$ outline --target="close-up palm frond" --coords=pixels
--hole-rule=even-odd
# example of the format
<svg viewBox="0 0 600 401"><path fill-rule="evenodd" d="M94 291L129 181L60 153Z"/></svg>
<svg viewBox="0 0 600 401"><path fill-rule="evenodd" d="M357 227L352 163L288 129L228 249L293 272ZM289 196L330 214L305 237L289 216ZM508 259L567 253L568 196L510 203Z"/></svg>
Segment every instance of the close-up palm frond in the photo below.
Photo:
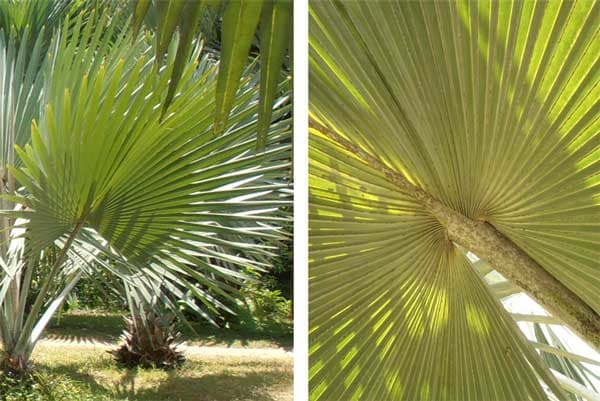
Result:
<svg viewBox="0 0 600 401"><path fill-rule="evenodd" d="M309 330L310 400L512 400L597 399L600 340L600 209L599 205L600 149L600 68L600 4L596 2L397 2L315 1L310 4L309 50L310 114ZM544 312L531 315L521 309L520 295ZM568 349L564 342L581 342L584 356Z"/></svg>

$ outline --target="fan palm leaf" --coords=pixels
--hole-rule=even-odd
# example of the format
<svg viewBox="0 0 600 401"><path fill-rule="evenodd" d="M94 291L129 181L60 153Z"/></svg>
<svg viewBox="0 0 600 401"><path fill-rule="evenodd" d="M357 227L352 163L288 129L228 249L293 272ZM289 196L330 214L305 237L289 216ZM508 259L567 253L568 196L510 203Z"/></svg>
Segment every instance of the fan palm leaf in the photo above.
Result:
<svg viewBox="0 0 600 401"><path fill-rule="evenodd" d="M572 303L551 302L561 296L573 300L571 312L558 316L597 346L600 303L598 217L599 123L597 106L600 16L598 4L587 2L312 2L310 8L310 221L310 387L313 400L368 398L378 399L469 400L541 399L566 397L550 371L456 245L485 258L510 279L556 309L564 312ZM536 292L549 282L556 291ZM495 257L506 250L517 259Z"/></svg>

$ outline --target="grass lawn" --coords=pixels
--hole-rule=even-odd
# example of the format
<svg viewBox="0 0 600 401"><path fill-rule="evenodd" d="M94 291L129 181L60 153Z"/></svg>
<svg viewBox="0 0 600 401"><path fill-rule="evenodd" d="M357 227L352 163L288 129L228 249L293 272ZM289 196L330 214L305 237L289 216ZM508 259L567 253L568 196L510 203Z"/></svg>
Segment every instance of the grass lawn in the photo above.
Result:
<svg viewBox="0 0 600 401"><path fill-rule="evenodd" d="M158 370L127 370L116 367L111 355L106 352L117 342L123 326L122 316L117 314L95 314L80 312L62 316L59 324L55 321L45 338L38 345L33 356L36 368L48 380L56 380L56 386L64 386L71 395L69 400L98 401L239 401L243 400L270 401L292 401L293 360L290 348L292 340L290 335L241 333L230 330L221 330L199 324L195 326L197 333L185 331L187 361L180 369L170 372Z"/></svg>
<svg viewBox="0 0 600 401"><path fill-rule="evenodd" d="M293 400L292 389L293 364L291 356L287 358L260 358L228 355L190 356L184 366L176 371L145 370L129 371L115 367L111 356L106 351L109 347L86 344L56 344L52 342L42 342L33 354L37 368L43 371L68 378L81 394L82 399L92 401L124 400L149 401L226 401L245 400L268 401L289 401Z"/></svg>

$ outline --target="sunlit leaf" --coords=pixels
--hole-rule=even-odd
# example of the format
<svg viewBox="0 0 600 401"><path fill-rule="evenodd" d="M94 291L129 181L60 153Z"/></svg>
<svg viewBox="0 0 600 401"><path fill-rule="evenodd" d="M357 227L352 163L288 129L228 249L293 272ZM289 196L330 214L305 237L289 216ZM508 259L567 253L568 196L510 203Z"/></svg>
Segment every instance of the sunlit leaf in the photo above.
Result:
<svg viewBox="0 0 600 401"><path fill-rule="evenodd" d="M267 131L271 121L273 103L278 90L277 85L280 79L280 75L283 61L289 41L290 26L292 18L292 2L287 0L282 0L278 1L267 1L263 8L261 20L261 40L260 71L261 77L257 148L263 149Z"/></svg>
<svg viewBox="0 0 600 401"><path fill-rule="evenodd" d="M228 116L232 107L232 103L239 86L242 73L246 64L249 51L260 18L263 0L229 0L226 6L223 17L222 34L222 48L220 64L220 71L216 91L216 100L217 106L215 118L215 134L218 135L222 133L228 120Z"/></svg>
<svg viewBox="0 0 600 401"><path fill-rule="evenodd" d="M478 400L547 399L551 396L540 390L538 379L546 383L555 397L565 399L554 377L478 275L445 237L444 228L418 201L401 192L378 171L369 167L361 155L369 155L448 207L470 219L490 223L595 311L600 311L598 190L600 122L596 105L599 94L600 6L592 2L365 2L339 1L310 3L310 116L360 149L355 153L335 144L324 132L310 131L310 191L311 195L310 254L311 399L315 400L360 399ZM510 348L519 362L489 356L500 356L499 343ZM437 328L445 301L449 304L447 322ZM450 356L456 347L465 347L464 358ZM515 286L496 282L507 294L515 291ZM376 359L391 338L384 358Z"/></svg>

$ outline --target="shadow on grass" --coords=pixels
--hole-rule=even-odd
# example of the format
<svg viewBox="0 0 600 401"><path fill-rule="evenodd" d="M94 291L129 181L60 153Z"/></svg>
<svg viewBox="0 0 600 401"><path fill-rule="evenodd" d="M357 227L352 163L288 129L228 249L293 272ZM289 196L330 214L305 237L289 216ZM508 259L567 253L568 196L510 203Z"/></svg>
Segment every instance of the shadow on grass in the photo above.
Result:
<svg viewBox="0 0 600 401"><path fill-rule="evenodd" d="M238 400L275 401L273 394L273 387L280 386L284 392L286 387L291 387L291 373L283 370L258 371L233 373L226 369L220 372L202 374L195 376L188 376L190 366L184 365L180 370L166 372L166 378L162 377L158 384L153 381L151 385L143 382L148 379L140 377L143 371L133 370L117 370L110 384L99 381L97 377L85 371L80 370L81 365L73 364L46 368L53 373L65 376L88 387L90 392L96 396L119 400L154 401L233 401Z"/></svg>
<svg viewBox="0 0 600 401"><path fill-rule="evenodd" d="M205 323L194 322L192 325L196 333L186 326L179 327L185 339L194 343L194 345L217 346L232 346L236 345L247 346L252 346L252 343L265 343L277 346L285 349L289 351L293 349L293 339L291 331L286 331L286 327L277 326L271 327L261 331L256 331L251 328L238 327L232 328L218 328Z"/></svg>
<svg viewBox="0 0 600 401"><path fill-rule="evenodd" d="M190 322L194 330L183 324L180 327L184 340L190 342L194 345L219 346L252 346L252 343L262 343L283 348L290 351L293 346L293 337L289 327L279 326L271 327L258 331L251 327L218 328L206 323L196 322ZM71 314L63 314L60 319L54 318L47 332L46 338L76 343L90 343L94 342L107 343L117 342L124 327L123 314L113 313L98 313L78 312Z"/></svg>

